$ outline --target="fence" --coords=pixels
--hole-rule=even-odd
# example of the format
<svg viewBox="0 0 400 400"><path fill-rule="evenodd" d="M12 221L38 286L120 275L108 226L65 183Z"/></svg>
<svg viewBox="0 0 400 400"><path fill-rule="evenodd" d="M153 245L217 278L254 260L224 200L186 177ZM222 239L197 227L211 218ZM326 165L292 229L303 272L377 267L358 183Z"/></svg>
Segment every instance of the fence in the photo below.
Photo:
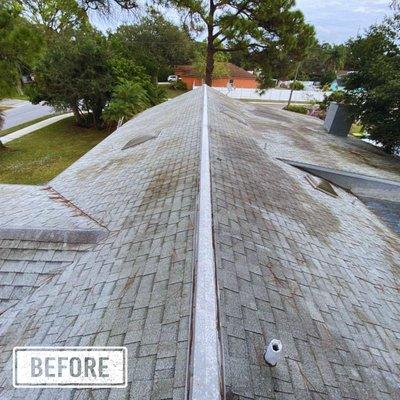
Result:
<svg viewBox="0 0 400 400"><path fill-rule="evenodd" d="M290 94L290 90L286 89L270 89L266 90L263 94L260 94L257 89L248 89L236 88L229 93L229 97L238 99L257 100L269 101L278 102L288 102ZM325 92L314 90L294 90L292 97L292 102L300 102L304 103L309 102L319 102L323 100L325 95L328 96L332 92ZM214 89L224 94L228 95L228 91L227 88L218 87L214 87Z"/></svg>

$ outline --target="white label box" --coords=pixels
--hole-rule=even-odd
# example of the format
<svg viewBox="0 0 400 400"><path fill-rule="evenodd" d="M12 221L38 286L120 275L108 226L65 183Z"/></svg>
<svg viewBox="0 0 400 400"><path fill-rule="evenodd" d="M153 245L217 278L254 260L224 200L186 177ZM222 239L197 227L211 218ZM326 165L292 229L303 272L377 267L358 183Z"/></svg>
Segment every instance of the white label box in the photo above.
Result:
<svg viewBox="0 0 400 400"><path fill-rule="evenodd" d="M13 352L13 387L58 387L81 388L111 388L127 386L127 347L14 347Z"/></svg>

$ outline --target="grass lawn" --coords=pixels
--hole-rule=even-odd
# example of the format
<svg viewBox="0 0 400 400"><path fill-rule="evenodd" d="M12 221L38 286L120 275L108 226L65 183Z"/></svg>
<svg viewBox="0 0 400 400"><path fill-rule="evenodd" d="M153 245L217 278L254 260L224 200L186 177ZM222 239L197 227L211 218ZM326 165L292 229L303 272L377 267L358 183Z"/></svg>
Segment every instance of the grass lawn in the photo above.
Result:
<svg viewBox="0 0 400 400"><path fill-rule="evenodd" d="M110 131L106 130L99 131L93 128L86 129L76 126L73 117L71 117L52 124L32 133L8 143L6 149L0 149L0 183L27 184L42 184L47 182L56 176L93 147L109 135Z"/></svg>
<svg viewBox="0 0 400 400"><path fill-rule="evenodd" d="M170 84L162 84L164 85L159 84L159 86L165 90L166 92L167 99L175 98L176 97L187 92L186 90L176 90L172 89Z"/></svg>
<svg viewBox="0 0 400 400"><path fill-rule="evenodd" d="M9 129L0 130L0 137L14 132L20 129L22 129L28 126L32 125L36 123L47 119L53 117L58 114L48 114L50 115L43 116L33 120L8 128Z"/></svg>
<svg viewBox="0 0 400 400"><path fill-rule="evenodd" d="M182 90L175 90L168 87L166 89L165 87L167 94L167 98L174 98L182 94L186 93L186 91Z"/></svg>

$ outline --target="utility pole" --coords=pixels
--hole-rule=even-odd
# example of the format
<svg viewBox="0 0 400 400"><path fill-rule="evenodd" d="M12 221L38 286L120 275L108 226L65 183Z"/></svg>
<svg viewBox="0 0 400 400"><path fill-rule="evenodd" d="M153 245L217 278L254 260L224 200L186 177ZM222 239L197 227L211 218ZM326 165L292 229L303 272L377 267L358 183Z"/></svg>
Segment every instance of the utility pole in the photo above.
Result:
<svg viewBox="0 0 400 400"><path fill-rule="evenodd" d="M287 106L288 107L290 106L292 98L294 87L297 80L298 75L301 63L302 62L298 62L298 63L295 74L294 81L293 81Z"/></svg>

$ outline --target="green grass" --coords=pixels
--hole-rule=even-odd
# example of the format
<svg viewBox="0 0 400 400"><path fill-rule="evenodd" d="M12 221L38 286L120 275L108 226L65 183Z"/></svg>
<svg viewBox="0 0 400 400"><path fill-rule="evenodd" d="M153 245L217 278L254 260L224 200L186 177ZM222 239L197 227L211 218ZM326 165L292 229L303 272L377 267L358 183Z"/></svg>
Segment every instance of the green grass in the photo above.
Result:
<svg viewBox="0 0 400 400"><path fill-rule="evenodd" d="M49 115L43 116L38 118L9 128L4 130L0 130L0 137L14 132L18 130L42 121L52 117L59 114L51 114Z"/></svg>
<svg viewBox="0 0 400 400"><path fill-rule="evenodd" d="M18 93L14 93L16 94L13 94L11 98L14 99L25 100L29 100L29 97L26 95L22 93L23 94Z"/></svg>
<svg viewBox="0 0 400 400"><path fill-rule="evenodd" d="M300 105L291 104L291 105L284 107L284 111L285 110L297 113L306 115L308 111L307 107Z"/></svg>
<svg viewBox="0 0 400 400"><path fill-rule="evenodd" d="M42 184L47 182L56 176L110 134L110 130L97 130L93 128L86 129L76 126L73 117L71 117L52 124L32 133L8 143L6 149L0 149L0 183L27 184Z"/></svg>
<svg viewBox="0 0 400 400"><path fill-rule="evenodd" d="M8 94L7 98L10 99L28 100L29 99L28 96L23 93L21 93L17 90L16 90L11 93Z"/></svg>
<svg viewBox="0 0 400 400"><path fill-rule="evenodd" d="M180 90L176 90L169 88L165 88L167 94L167 98L174 98L182 94L186 93L186 91Z"/></svg>
<svg viewBox="0 0 400 400"><path fill-rule="evenodd" d="M187 90L182 90L172 89L170 84L168 85L158 85L161 87L166 91L166 95L168 99L174 98L178 96L187 92Z"/></svg>

